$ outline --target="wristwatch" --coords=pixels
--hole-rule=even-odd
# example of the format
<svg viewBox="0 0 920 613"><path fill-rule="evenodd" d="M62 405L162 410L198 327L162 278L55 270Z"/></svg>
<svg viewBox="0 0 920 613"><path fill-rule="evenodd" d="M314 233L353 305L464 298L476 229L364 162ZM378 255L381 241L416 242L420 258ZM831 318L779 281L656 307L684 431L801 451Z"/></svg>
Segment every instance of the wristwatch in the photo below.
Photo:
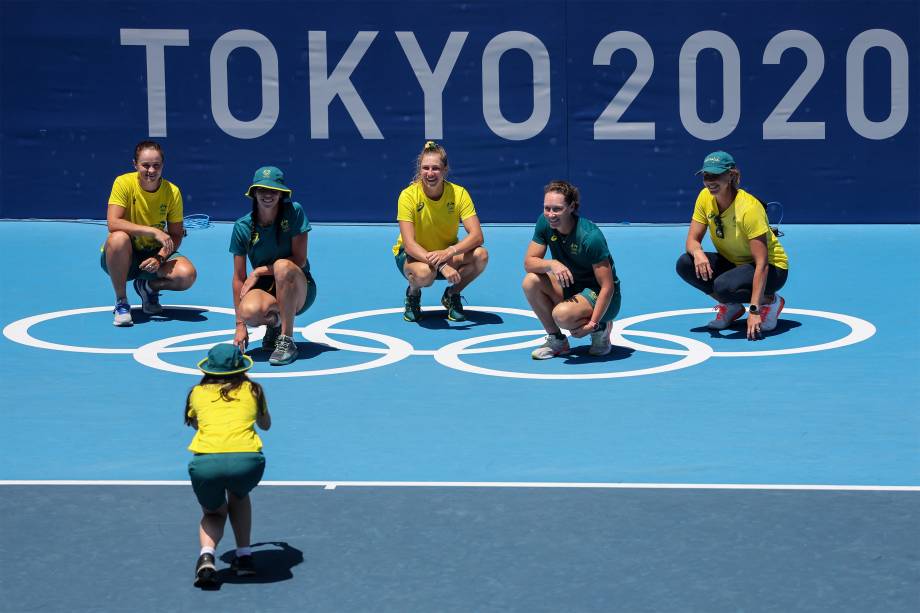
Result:
<svg viewBox="0 0 920 613"><path fill-rule="evenodd" d="M759 312L759 308L756 304L751 304L749 307L749 313L752 314L758 314Z"/></svg>

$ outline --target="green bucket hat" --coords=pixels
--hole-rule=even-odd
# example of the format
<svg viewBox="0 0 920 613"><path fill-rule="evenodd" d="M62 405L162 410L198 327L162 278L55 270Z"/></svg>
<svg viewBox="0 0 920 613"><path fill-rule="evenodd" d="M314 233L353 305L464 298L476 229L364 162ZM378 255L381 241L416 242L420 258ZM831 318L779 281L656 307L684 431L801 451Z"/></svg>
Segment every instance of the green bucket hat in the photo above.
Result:
<svg viewBox="0 0 920 613"><path fill-rule="evenodd" d="M252 198L252 190L257 187L267 188L283 192L289 199L293 191L285 185L284 174L279 168L272 166L263 166L256 171L254 175L252 184L247 191L245 195Z"/></svg>
<svg viewBox="0 0 920 613"><path fill-rule="evenodd" d="M247 355L243 354L239 347L228 343L222 343L214 346L209 350L207 357L199 362L197 366L203 372L207 374L218 375L228 375L241 373L247 371L253 366L253 359Z"/></svg>
<svg viewBox="0 0 920 613"><path fill-rule="evenodd" d="M729 153L722 151L716 151L709 154L705 157L703 167L694 174L698 175L704 173L712 174L716 175L721 174L735 167L735 162L733 158Z"/></svg>

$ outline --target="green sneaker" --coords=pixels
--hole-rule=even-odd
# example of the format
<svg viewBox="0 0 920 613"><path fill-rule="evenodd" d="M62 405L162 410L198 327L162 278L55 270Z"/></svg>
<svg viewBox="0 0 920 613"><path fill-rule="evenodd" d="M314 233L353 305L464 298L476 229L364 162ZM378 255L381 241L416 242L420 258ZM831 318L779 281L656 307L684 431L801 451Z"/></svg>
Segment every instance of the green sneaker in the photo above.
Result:
<svg viewBox="0 0 920 613"><path fill-rule="evenodd" d="M279 317L279 323L275 326L266 324L266 330L262 340L262 349L268 351L274 351L277 340L281 333L282 328Z"/></svg>
<svg viewBox="0 0 920 613"><path fill-rule="evenodd" d="M459 322L467 321L461 301L463 297L459 294L452 294L448 293L449 288L446 288L441 299L441 303L447 311L447 316L450 321Z"/></svg>
<svg viewBox="0 0 920 613"><path fill-rule="evenodd" d="M298 354L298 348L292 337L280 334L277 339L274 350L269 359L269 364L273 366L280 366L289 364L295 360Z"/></svg>
<svg viewBox="0 0 920 613"><path fill-rule="evenodd" d="M404 304L405 304L405 308L403 317L405 321L412 322L416 322L420 320L422 316L422 312L420 304L421 292L413 295L409 293L409 288L407 288Z"/></svg>

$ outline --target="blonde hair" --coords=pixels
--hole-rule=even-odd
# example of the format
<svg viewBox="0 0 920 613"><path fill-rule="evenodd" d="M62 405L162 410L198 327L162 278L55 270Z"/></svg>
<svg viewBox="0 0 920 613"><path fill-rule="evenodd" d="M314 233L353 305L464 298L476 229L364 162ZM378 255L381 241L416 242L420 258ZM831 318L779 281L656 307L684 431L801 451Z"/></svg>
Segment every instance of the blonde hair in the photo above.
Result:
<svg viewBox="0 0 920 613"><path fill-rule="evenodd" d="M421 153L417 156L415 166L415 173L411 182L416 183L420 181L421 177L421 166L423 157L427 154L432 153L437 153L440 158L445 178L449 167L446 149L435 141L430 140L425 142Z"/></svg>

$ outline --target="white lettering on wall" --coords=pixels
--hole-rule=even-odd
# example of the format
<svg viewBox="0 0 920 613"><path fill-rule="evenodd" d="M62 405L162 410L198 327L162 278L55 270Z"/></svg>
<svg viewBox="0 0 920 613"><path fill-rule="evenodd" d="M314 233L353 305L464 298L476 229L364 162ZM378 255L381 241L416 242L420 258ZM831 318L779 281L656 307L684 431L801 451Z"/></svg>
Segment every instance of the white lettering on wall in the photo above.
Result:
<svg viewBox="0 0 920 613"><path fill-rule="evenodd" d="M167 137L166 114L165 55L165 46L189 46L189 29L135 29L121 28L120 33L120 44L124 46L133 45L144 46L146 50L147 84L148 132L150 137Z"/></svg>

